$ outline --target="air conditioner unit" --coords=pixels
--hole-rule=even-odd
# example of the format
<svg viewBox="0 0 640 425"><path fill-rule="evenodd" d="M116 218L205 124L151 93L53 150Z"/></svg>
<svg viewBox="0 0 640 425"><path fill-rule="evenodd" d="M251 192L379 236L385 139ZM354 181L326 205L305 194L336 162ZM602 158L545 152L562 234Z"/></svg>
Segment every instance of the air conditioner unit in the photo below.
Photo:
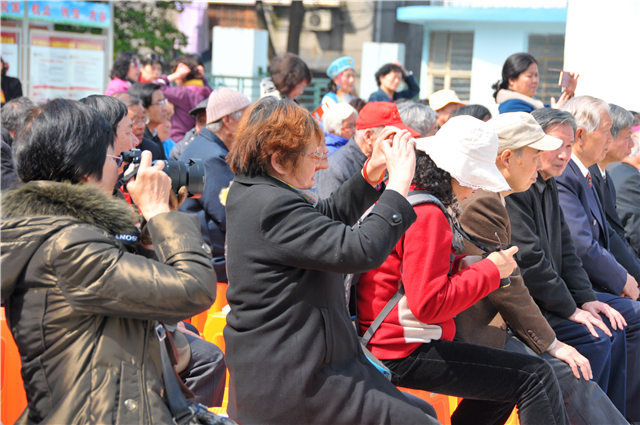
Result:
<svg viewBox="0 0 640 425"><path fill-rule="evenodd" d="M332 28L332 18L330 10L314 10L312 11L306 11L304 18L303 29L309 31L330 31Z"/></svg>

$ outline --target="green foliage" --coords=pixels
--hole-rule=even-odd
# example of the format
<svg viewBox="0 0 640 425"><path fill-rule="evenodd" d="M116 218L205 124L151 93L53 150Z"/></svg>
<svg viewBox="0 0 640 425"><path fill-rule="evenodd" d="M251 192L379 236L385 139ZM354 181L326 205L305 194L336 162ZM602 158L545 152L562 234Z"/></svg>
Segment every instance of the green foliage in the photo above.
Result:
<svg viewBox="0 0 640 425"><path fill-rule="evenodd" d="M63 31L75 33L94 34L100 35L103 33L101 28L94 28L75 25L58 24L54 24L54 31Z"/></svg>
<svg viewBox="0 0 640 425"><path fill-rule="evenodd" d="M187 1L158 1L154 3L150 2L130 1L116 1L114 5L114 29L115 33L114 48L114 55L121 51L138 51L142 48L148 48L163 56L167 62L171 61L176 54L181 54L180 48L186 46L188 37L177 29L168 17L172 10L180 12Z"/></svg>

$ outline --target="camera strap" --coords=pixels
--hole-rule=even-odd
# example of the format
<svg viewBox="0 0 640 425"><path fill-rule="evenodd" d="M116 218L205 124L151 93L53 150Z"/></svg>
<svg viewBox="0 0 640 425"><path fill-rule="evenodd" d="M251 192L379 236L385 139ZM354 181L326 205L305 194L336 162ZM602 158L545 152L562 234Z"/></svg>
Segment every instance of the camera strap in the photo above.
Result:
<svg viewBox="0 0 640 425"><path fill-rule="evenodd" d="M129 173L123 173L123 175L119 178L114 187L114 190L118 190L123 186L128 183L131 179L132 178L137 175L139 164L134 164L134 169Z"/></svg>

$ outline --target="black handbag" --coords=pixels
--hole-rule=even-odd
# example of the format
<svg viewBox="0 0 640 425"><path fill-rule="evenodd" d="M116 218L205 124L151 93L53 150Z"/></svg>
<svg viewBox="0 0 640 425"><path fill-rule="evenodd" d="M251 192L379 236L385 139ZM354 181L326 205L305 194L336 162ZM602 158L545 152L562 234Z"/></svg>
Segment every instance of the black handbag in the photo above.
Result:
<svg viewBox="0 0 640 425"><path fill-rule="evenodd" d="M155 328L156 334L160 344L161 361L163 380L166 396L170 410L173 416L173 422L177 425L196 425L200 424L211 425L238 425L235 421L209 412L206 406L187 400L184 396L181 390L173 367L170 360L167 348L167 331L162 323L158 323Z"/></svg>

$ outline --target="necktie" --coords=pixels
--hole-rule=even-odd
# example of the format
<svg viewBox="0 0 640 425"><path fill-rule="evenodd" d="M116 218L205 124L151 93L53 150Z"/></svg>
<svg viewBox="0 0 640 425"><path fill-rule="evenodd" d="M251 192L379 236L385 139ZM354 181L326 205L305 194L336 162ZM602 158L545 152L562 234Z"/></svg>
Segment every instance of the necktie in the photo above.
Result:
<svg viewBox="0 0 640 425"><path fill-rule="evenodd" d="M589 171L586 176L589 184L590 189L592 186L592 179Z"/></svg>

